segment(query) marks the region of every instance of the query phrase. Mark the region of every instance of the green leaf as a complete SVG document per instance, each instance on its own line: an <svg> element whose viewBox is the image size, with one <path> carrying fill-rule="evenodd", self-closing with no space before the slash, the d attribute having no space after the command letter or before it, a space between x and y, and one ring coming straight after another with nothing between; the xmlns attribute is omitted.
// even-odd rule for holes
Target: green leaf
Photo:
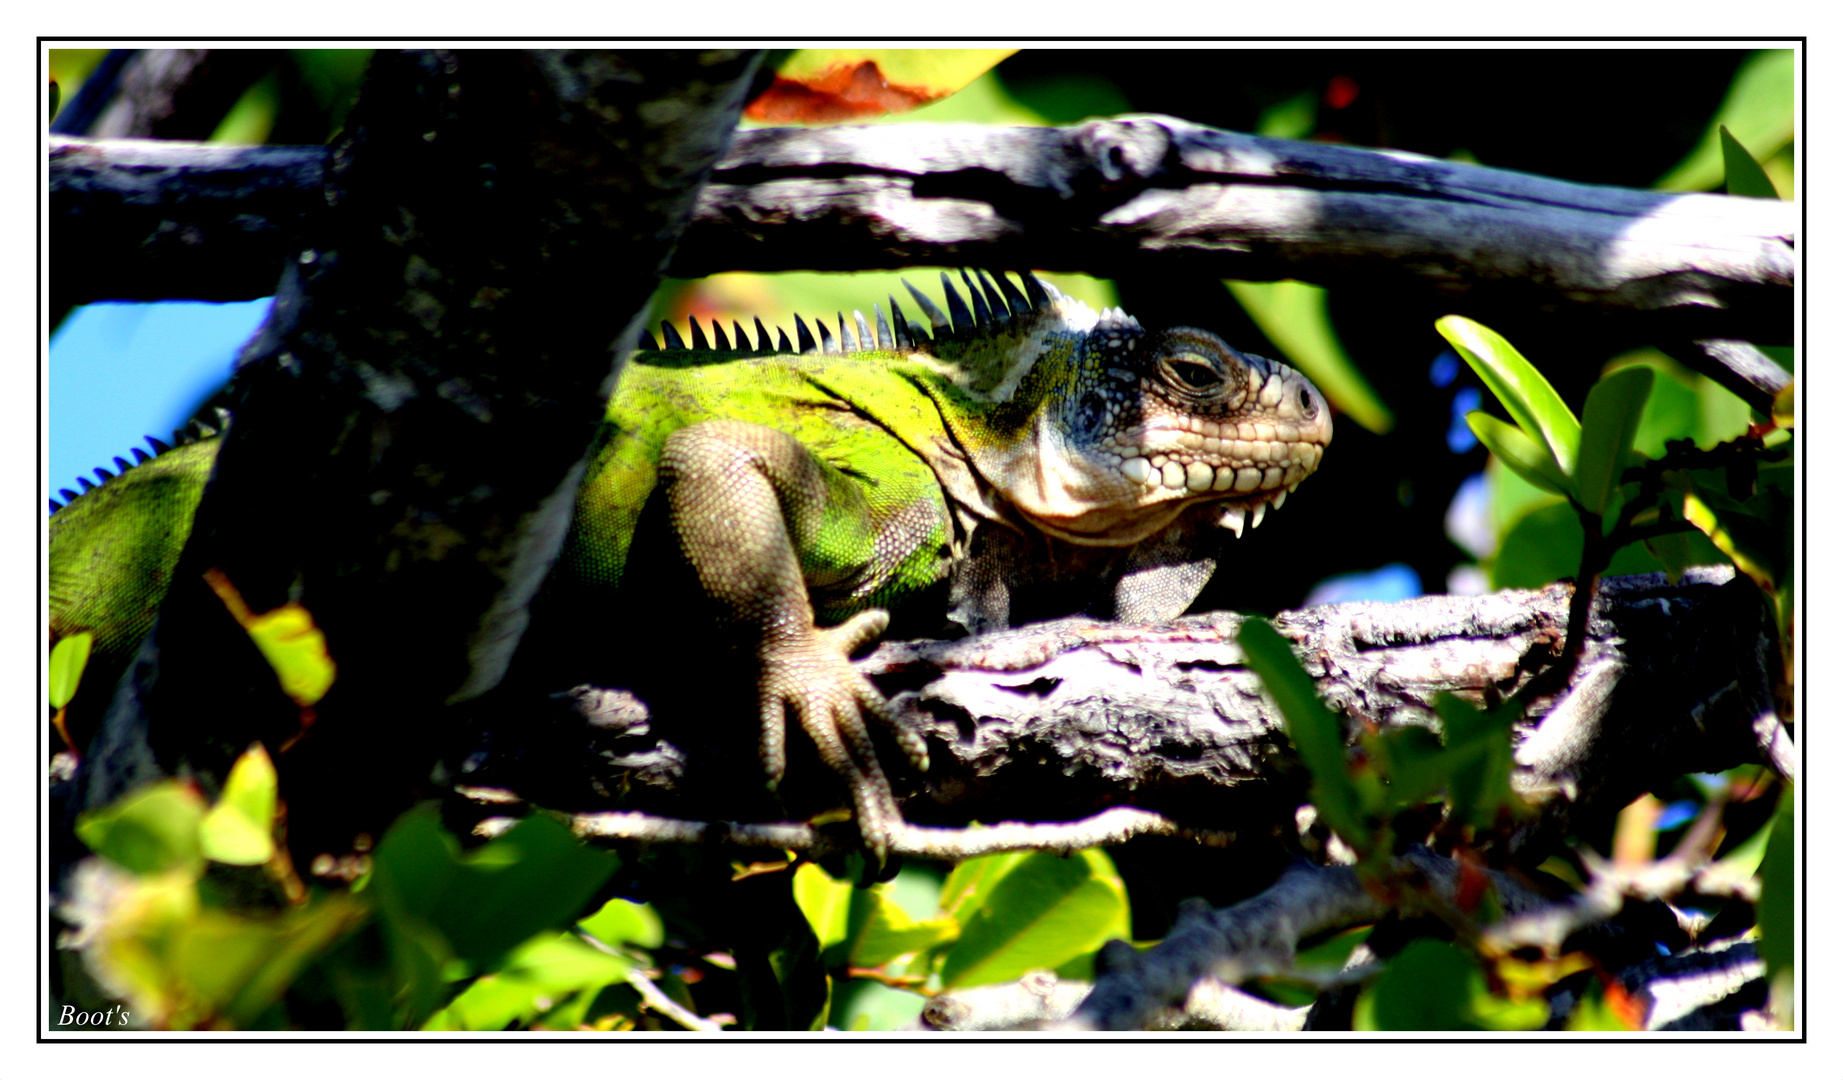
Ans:
<svg viewBox="0 0 1843 1080"><path fill-rule="evenodd" d="M1015 979L1034 969L1052 969L1094 950L1111 937L1122 936L1128 929L1126 890L1106 855L1091 849L1066 858L1045 852L1027 853L991 885L981 906L962 921L963 929L957 941L947 950L939 973L944 987L983 985Z"/></svg>
<svg viewBox="0 0 1843 1080"><path fill-rule="evenodd" d="M481 976L423 1025L423 1030L501 1031L515 1025L524 1026L564 998L584 992L596 992L610 984L625 981L633 965L625 959L602 951L569 934L538 935L515 950L497 970Z"/></svg>
<svg viewBox="0 0 1843 1080"><path fill-rule="evenodd" d="M1492 825L1500 808L1517 805L1510 783L1513 760L1511 736L1513 713L1508 708L1488 713L1442 691L1433 702L1446 732L1446 749L1453 767L1449 790L1452 819L1482 828Z"/></svg>
<svg viewBox="0 0 1843 1080"><path fill-rule="evenodd" d="M1495 331L1462 316L1448 315L1436 321L1436 327L1505 407L1518 426L1545 445L1564 475L1573 475L1580 442L1580 423L1543 375Z"/></svg>
<svg viewBox="0 0 1843 1080"><path fill-rule="evenodd" d="M1732 135L1724 124L1718 128L1725 169L1724 187L1729 195L1777 199L1778 193L1756 159Z"/></svg>
<svg viewBox="0 0 1843 1080"><path fill-rule="evenodd" d="M1620 473L1628 466L1634 439L1655 378L1651 367L1637 365L1621 368L1602 377L1590 390L1582 413L1580 455L1574 475L1574 490L1581 506L1596 517L1606 513L1611 495L1618 489Z"/></svg>
<svg viewBox="0 0 1843 1080"><path fill-rule="evenodd" d="M1226 281L1228 288L1266 336L1284 355L1286 360L1310 378L1333 406L1371 432L1384 435L1393 427L1393 415L1350 360L1338 339L1327 312L1325 289L1298 281L1287 280L1276 282Z"/></svg>
<svg viewBox="0 0 1843 1080"><path fill-rule="evenodd" d="M578 927L607 945L614 946L625 944L647 949L657 949L664 941L663 921L651 906L616 897L608 901L594 914L579 921Z"/></svg>
<svg viewBox="0 0 1843 1080"><path fill-rule="evenodd" d="M1374 844L1365 812L1368 808L1350 774L1342 723L1318 698L1315 685L1280 634L1266 621L1253 617L1245 619L1236 637L1250 667L1260 677L1264 689L1283 713L1287 733L1312 777L1311 799L1326 822L1355 850L1365 854Z"/></svg>
<svg viewBox="0 0 1843 1080"><path fill-rule="evenodd" d="M1761 896L1758 911L1758 923L1760 934L1759 953L1766 966L1768 982L1773 982L1781 972L1791 972L1795 961L1795 932L1796 868L1795 822L1793 789L1789 785L1781 791L1770 837L1760 866Z"/></svg>
<svg viewBox="0 0 1843 1080"><path fill-rule="evenodd" d="M272 762L262 744L256 743L238 757L228 775L222 796L201 821L199 837L204 855L213 861L236 865L262 865L274 855L273 831L277 798L277 776Z"/></svg>
<svg viewBox="0 0 1843 1080"><path fill-rule="evenodd" d="M1571 486L1553 457L1546 448L1519 428L1482 411L1473 411L1466 415L1467 424L1482 444L1505 466L1531 484L1544 491L1563 496L1570 495Z"/></svg>
<svg viewBox="0 0 1843 1080"><path fill-rule="evenodd" d="M1356 1012L1356 1025L1363 1030L1425 1031L1536 1030L1547 1019L1548 1009L1540 999L1517 1002L1496 998L1488 991L1483 974L1469 956L1451 944L1422 939L1409 944L1390 963L1374 985L1362 992Z"/></svg>
<svg viewBox="0 0 1843 1080"><path fill-rule="evenodd" d="M849 883L835 880L815 863L805 863L794 871L793 890L795 901L811 925L822 950L846 941L853 889Z"/></svg>
<svg viewBox="0 0 1843 1080"><path fill-rule="evenodd" d="M1711 189L1722 181L1723 163L1718 127L1726 126L1740 143L1758 149L1764 158L1791 144L1794 134L1794 51L1788 48L1756 51L1740 68L1715 116L1711 120L1696 148L1654 186L1668 191L1701 191Z"/></svg>
<svg viewBox="0 0 1843 1080"><path fill-rule="evenodd" d="M894 900L889 884L885 883L857 893L851 904L852 923L856 924L850 937L849 963L855 967L877 968L907 954L924 951L948 944L959 937L961 929L958 921L950 917L922 921L914 919Z"/></svg>
<svg viewBox="0 0 1843 1080"><path fill-rule="evenodd" d="M461 856L457 842L441 828L433 810L419 809L402 815L376 848L371 886L388 921L425 924L445 941L456 957L483 970L542 930L559 928L572 921L619 863L614 855L582 845L565 827L545 817L529 817L476 852Z"/></svg>
<svg viewBox="0 0 1843 1080"><path fill-rule="evenodd" d="M48 693L50 705L53 709L63 709L75 695L92 648L94 634L85 630L60 639L52 649L49 660Z"/></svg>
<svg viewBox="0 0 1843 1080"><path fill-rule="evenodd" d="M91 850L134 874L149 875L172 871L198 872L203 869L204 860L198 831L206 812L205 800L190 782L168 779L140 788L108 806L80 815L75 830L79 839Z"/></svg>

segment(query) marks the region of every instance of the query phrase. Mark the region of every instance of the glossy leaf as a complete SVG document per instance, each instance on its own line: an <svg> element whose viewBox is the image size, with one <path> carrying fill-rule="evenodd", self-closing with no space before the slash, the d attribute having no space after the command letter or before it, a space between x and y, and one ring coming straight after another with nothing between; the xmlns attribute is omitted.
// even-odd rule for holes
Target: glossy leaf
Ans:
<svg viewBox="0 0 1843 1080"><path fill-rule="evenodd" d="M328 650L325 638L306 607L291 601L267 612L253 612L227 576L215 568L205 572L206 581L249 636L275 672L282 689L297 705L306 708L316 704L330 688L336 676L336 666Z"/></svg>
<svg viewBox="0 0 1843 1080"><path fill-rule="evenodd" d="M859 890L852 900L852 927L848 960L853 967L876 968L908 954L925 951L949 944L959 937L961 929L958 919L943 917L924 921L914 919L892 897L889 885L885 883L866 890Z"/></svg>
<svg viewBox="0 0 1843 1080"><path fill-rule="evenodd" d="M1612 494L1618 489L1620 473L1628 466L1634 439L1656 375L1649 366L1636 365L1622 368L1603 376L1590 390L1583 409L1581 425L1580 455L1574 474L1574 493L1582 507L1595 516L1606 514Z"/></svg>
<svg viewBox="0 0 1843 1080"><path fill-rule="evenodd" d="M1572 494L1570 482L1547 449L1521 429L1481 410L1466 414L1467 424L1477 438L1498 460L1526 481L1544 491L1565 496Z"/></svg>
<svg viewBox="0 0 1843 1080"><path fill-rule="evenodd" d="M748 105L745 115L752 121L779 123L826 123L858 120L913 110L953 94L1017 50L1011 49L804 49L791 52L776 70L771 86Z"/></svg>
<svg viewBox="0 0 1843 1080"><path fill-rule="evenodd" d="M1795 904L1797 896L1794 791L1788 786L1780 794L1769 839L1760 865L1761 893L1758 912L1760 936L1759 952L1766 966L1769 983L1792 968L1795 961Z"/></svg>
<svg viewBox="0 0 1843 1080"><path fill-rule="evenodd" d="M853 890L851 883L835 880L817 864L805 863L794 871L793 890L795 901L809 922L822 950L846 941Z"/></svg>
<svg viewBox="0 0 1843 1080"><path fill-rule="evenodd" d="M1718 127L1726 126L1738 141L1768 157L1789 144L1794 137L1794 51L1788 48L1756 51L1738 70L1727 94L1694 150L1654 186L1669 191L1704 191L1719 185L1724 174Z"/></svg>
<svg viewBox="0 0 1843 1080"><path fill-rule="evenodd" d="M1361 994L1356 1012L1356 1026L1364 1030L1422 1031L1535 1030L1547 1019L1548 1008L1541 999L1514 1001L1494 997L1487 988L1483 974L1468 955L1451 944L1424 939L1411 943L1392 959L1376 983Z"/></svg>
<svg viewBox="0 0 1843 1080"><path fill-rule="evenodd" d="M1249 666L1260 678L1264 689L1284 715L1286 732L1312 776L1311 799L1326 823L1358 853L1367 852L1374 842L1365 814L1366 806L1348 767L1343 722L1320 701L1315 686L1283 637L1267 622L1257 618L1245 619L1236 637Z"/></svg>
<svg viewBox="0 0 1843 1080"><path fill-rule="evenodd" d="M75 830L79 839L91 850L132 873L147 875L171 871L194 873L202 869L204 860L198 832L206 812L205 800L190 782L168 779L135 790L109 806L80 815Z"/></svg>
<svg viewBox="0 0 1843 1080"><path fill-rule="evenodd" d="M1465 317L1448 315L1436 321L1436 327L1504 406L1518 426L1545 445L1564 475L1573 475L1580 442L1580 427L1577 419L1543 375L1499 334Z"/></svg>
<svg viewBox="0 0 1843 1080"><path fill-rule="evenodd" d="M205 816L200 826L200 841L204 855L213 861L237 865L259 865L267 862L275 853L273 836L277 799L277 774L266 751L259 742L253 745L234 762L226 780L222 796Z"/></svg>
<svg viewBox="0 0 1843 1080"><path fill-rule="evenodd" d="M64 637L53 647L49 658L48 693L50 707L62 710L75 695L90 654L94 635L86 631Z"/></svg>
<svg viewBox="0 0 1843 1080"><path fill-rule="evenodd" d="M1510 784L1512 757L1510 711L1485 712L1443 691L1433 702L1445 729L1446 751L1451 761L1452 774L1448 789L1452 820L1484 828L1494 823L1499 810L1516 804Z"/></svg>
<svg viewBox="0 0 1843 1080"><path fill-rule="evenodd" d="M1772 419L1776 425L1782 428L1790 429L1795 426L1795 395L1796 381L1790 382L1775 395L1771 408Z"/></svg>
<svg viewBox="0 0 1843 1080"><path fill-rule="evenodd" d="M617 866L616 856L582 845L560 824L543 817L528 818L477 851L462 856L454 839L441 829L433 812L418 809L402 816L377 846L370 889L389 918L413 925L419 920L440 935L456 957L481 969L541 931L567 925Z"/></svg>
<svg viewBox="0 0 1843 1080"><path fill-rule="evenodd" d="M939 973L944 987L982 985L1015 979L1034 969L1053 969L1129 931L1125 888L1105 854L1091 849L1066 858L1042 851L1025 854L990 884L982 904L962 918L963 931L944 956Z"/></svg>
<svg viewBox="0 0 1843 1080"><path fill-rule="evenodd" d="M1750 197L1778 199L1778 193L1758 162L1732 135L1725 125L1718 128L1725 170L1724 186L1727 194Z"/></svg>
<svg viewBox="0 0 1843 1080"><path fill-rule="evenodd" d="M1384 435L1394 426L1391 412L1347 356L1329 319L1324 288L1293 280L1273 282L1228 281L1224 283L1271 342L1284 354L1284 359L1309 377L1333 406L1371 432Z"/></svg>
<svg viewBox="0 0 1843 1080"><path fill-rule="evenodd" d="M578 927L604 943L613 946L625 944L650 949L659 947L664 941L664 926L660 917L651 906L617 897L608 901L594 914L579 921Z"/></svg>
<svg viewBox="0 0 1843 1080"><path fill-rule="evenodd" d="M625 981L633 963L598 949L567 933L536 936L509 955L502 967L477 979L423 1025L424 1030L499 1031L515 1025L524 1026L568 996Z"/></svg>

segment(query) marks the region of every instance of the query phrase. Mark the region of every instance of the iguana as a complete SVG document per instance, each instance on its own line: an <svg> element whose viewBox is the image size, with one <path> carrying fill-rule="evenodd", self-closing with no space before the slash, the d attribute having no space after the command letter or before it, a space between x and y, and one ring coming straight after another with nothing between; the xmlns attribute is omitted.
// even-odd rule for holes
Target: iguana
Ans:
<svg viewBox="0 0 1843 1080"><path fill-rule="evenodd" d="M893 296L871 325L859 312L813 334L797 315L795 340L733 323L734 338L691 321L689 346L669 323L624 368L579 492L573 525L534 622L594 627L614 610L623 584L656 574L650 559L678 560L715 623L740 635L754 654L762 765L773 782L785 768L785 718L791 713L828 766L848 782L861 834L880 861L899 811L870 739L867 717L887 726L908 757L925 772L926 746L891 723L887 704L848 659L887 628L890 611L943 592L948 619L973 632L1058 608L1143 621L1170 619L1188 607L1213 571L1217 536L1256 525L1317 467L1332 430L1322 395L1296 370L1235 350L1201 329L1148 330L1116 308L1096 312L1034 277L960 273L970 304L942 273L945 310L904 282L930 326L909 323ZM112 685L151 623L216 450L208 435L110 475L53 513L50 535L52 639L87 628L97 634L91 668ZM574 636L595 649L594 632Z"/></svg>

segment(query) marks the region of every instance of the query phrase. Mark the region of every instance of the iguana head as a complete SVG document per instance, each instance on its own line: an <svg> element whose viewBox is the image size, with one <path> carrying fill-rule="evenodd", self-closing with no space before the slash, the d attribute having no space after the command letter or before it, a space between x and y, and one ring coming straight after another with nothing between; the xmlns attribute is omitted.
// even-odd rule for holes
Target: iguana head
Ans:
<svg viewBox="0 0 1843 1080"><path fill-rule="evenodd" d="M971 332L937 330L930 349L956 389L960 408L943 410L977 472L1034 526L1071 542L1111 546L1135 543L1169 524L1183 509L1205 502L1221 505L1220 523L1240 536L1316 469L1331 435L1331 416L1322 395L1303 375L1285 365L1235 350L1211 333L1189 327L1150 332L1116 308L1099 313L1025 274L1028 295L1001 320L990 302ZM942 275L950 306L963 309L951 283Z"/></svg>
<svg viewBox="0 0 1843 1080"><path fill-rule="evenodd" d="M734 328L736 353L719 325L712 345L694 318L690 350L713 350L712 355L859 354L907 373L936 399L956 445L946 448L917 447L955 489L956 500L996 517L1019 514L1036 529L1078 544L1130 546L1163 529L1187 508L1203 503L1220 504L1220 524L1240 537L1316 469L1332 432L1329 411L1321 394L1302 374L1280 363L1237 351L1207 331L1185 327L1149 332L1117 308L1096 312L1030 274L1020 274L1022 290L1003 274L959 274L971 304L942 273L945 311L920 290L904 282L931 327L909 322L892 296L889 319L874 309L874 329L861 313L837 317L837 340L822 319L816 336L797 315L793 342L782 330L777 344L757 319L754 346L739 323ZM959 486L943 457L970 465L979 483ZM688 348L671 324L662 324L667 351Z"/></svg>

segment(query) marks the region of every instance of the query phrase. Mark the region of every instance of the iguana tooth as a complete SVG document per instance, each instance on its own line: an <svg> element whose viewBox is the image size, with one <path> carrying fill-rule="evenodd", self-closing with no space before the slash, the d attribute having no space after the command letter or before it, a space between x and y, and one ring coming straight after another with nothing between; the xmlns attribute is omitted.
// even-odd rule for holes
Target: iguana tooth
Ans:
<svg viewBox="0 0 1843 1080"><path fill-rule="evenodd" d="M818 351L818 345L809 329L800 315L796 313L794 317L797 351L802 354L810 353Z"/></svg>
<svg viewBox="0 0 1843 1080"><path fill-rule="evenodd" d="M1273 509L1279 509L1283 504L1290 490L1281 490L1276 492L1271 500L1270 504Z"/></svg>
<svg viewBox="0 0 1843 1080"><path fill-rule="evenodd" d="M966 270L961 268L960 273L961 280L967 291L971 301L974 323L977 328L982 329L990 327L994 321L992 313L985 301L982 292L974 283Z"/></svg>
<svg viewBox="0 0 1843 1080"><path fill-rule="evenodd" d="M1245 511L1241 506L1230 505L1224 512L1219 521L1220 526L1233 532L1237 539L1242 537L1245 520Z"/></svg>
<svg viewBox="0 0 1843 1080"><path fill-rule="evenodd" d="M709 350L711 346L702 328L694 316L688 316L691 333L691 348L698 350Z"/></svg>
<svg viewBox="0 0 1843 1080"><path fill-rule="evenodd" d="M682 350L686 348L684 341L675 328L668 322L662 320L661 329L665 350Z"/></svg>
<svg viewBox="0 0 1843 1080"><path fill-rule="evenodd" d="M873 303L873 310L876 321L876 341L879 349L892 350L897 347L895 337L887 320L880 306Z"/></svg>
<svg viewBox="0 0 1843 1080"><path fill-rule="evenodd" d="M1017 317L1031 306L1029 301L1006 276L1003 270L995 272L999 289L1007 302L1013 317Z"/></svg>
<svg viewBox="0 0 1843 1080"><path fill-rule="evenodd" d="M713 319L712 334L715 347L720 351L728 352L732 350L731 344L720 324Z"/></svg>
<svg viewBox="0 0 1843 1080"><path fill-rule="evenodd" d="M648 330L642 328L639 332L639 339L636 348L648 351L659 351L659 345Z"/></svg>
<svg viewBox="0 0 1843 1080"><path fill-rule="evenodd" d="M954 333L971 333L975 328L971 314L965 302L954 288L952 283L946 272L941 272L940 278Z"/></svg>
<svg viewBox="0 0 1843 1080"><path fill-rule="evenodd" d="M832 353L840 351L835 345L828 327L822 320L816 319L814 324L817 329L820 340L820 352L827 353ZM842 317L840 321L842 329Z"/></svg>
<svg viewBox="0 0 1843 1080"><path fill-rule="evenodd" d="M951 331L951 324L945 314L923 293L905 279L903 283L914 298L924 314L929 320L935 332Z"/></svg>
<svg viewBox="0 0 1843 1080"><path fill-rule="evenodd" d="M755 350L759 352L766 352L771 349L770 334L758 316L753 318L753 325L755 333Z"/></svg>
<svg viewBox="0 0 1843 1080"><path fill-rule="evenodd" d="M1250 519L1250 528L1257 527L1261 524L1264 519L1268 504L1264 502L1256 504L1253 508Z"/></svg>
<svg viewBox="0 0 1843 1080"><path fill-rule="evenodd" d="M857 332L857 340L861 349L869 350L876 347L875 343L862 312L854 309L853 316Z"/></svg>

